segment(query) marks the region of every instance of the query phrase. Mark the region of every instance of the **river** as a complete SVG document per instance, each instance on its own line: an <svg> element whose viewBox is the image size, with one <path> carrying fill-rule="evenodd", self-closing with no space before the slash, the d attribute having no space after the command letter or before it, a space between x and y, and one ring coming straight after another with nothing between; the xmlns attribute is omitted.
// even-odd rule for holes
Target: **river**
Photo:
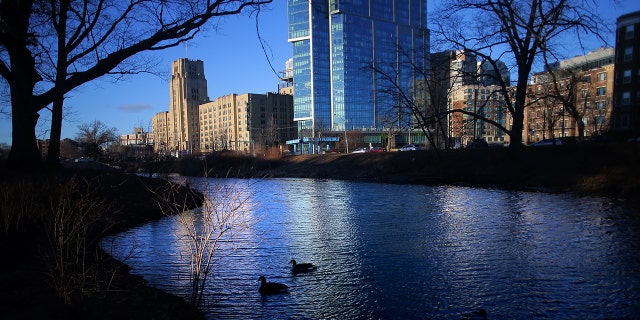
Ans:
<svg viewBox="0 0 640 320"><path fill-rule="evenodd" d="M222 241L212 263L213 272L208 280L203 306L208 319L457 319L481 309L486 310L489 319L543 318L562 319L636 318L640 313L640 214L637 207L606 198L448 186L402 185L307 179L202 179L191 179L190 184L207 192L211 185L235 187L249 205L244 211L245 227L233 232L233 241ZM132 267L132 273L142 275L151 286L188 298L189 242L181 235L184 227L175 215L103 239L103 248ZM258 292L259 276L288 285L288 293L262 297ZM288 261L292 258L300 262L312 262L318 266L316 271L292 275Z"/></svg>

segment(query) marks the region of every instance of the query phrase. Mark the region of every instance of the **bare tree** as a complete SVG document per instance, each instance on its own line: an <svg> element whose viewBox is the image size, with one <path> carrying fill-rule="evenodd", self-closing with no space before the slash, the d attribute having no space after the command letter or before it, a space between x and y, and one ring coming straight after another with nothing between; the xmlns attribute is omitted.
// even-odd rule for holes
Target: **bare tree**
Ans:
<svg viewBox="0 0 640 320"><path fill-rule="evenodd" d="M522 139L528 82L534 63L540 63L541 54L557 57L562 56L561 49L562 38L574 33L577 45L582 47L582 38L586 35L592 35L605 42L601 35L606 27L596 10L598 3L593 0L448 0L443 3L442 7L432 19L436 24L432 30L444 41L468 52L473 52L497 68L497 59L511 58L516 75L513 97L508 89L511 84L499 81L501 94L505 97L506 106L513 119L512 127L507 132L511 139L510 147L517 149L522 148Z"/></svg>
<svg viewBox="0 0 640 320"><path fill-rule="evenodd" d="M277 147L280 141L279 138L279 130L276 119L272 115L267 121L266 125L263 127L262 132L263 140L266 146L270 148L271 147Z"/></svg>
<svg viewBox="0 0 640 320"><path fill-rule="evenodd" d="M188 0L183 1L143 0L122 1L116 0L29 0L25 1L0 1L0 74L8 84L11 93L12 133L12 146L8 162L11 167L33 167L41 165L36 140L35 131L40 111L53 103L53 132L51 137L59 140L59 133L64 95L79 86L107 74L123 75L149 71L149 65L138 65L132 58L141 52L159 50L175 46L192 38L213 18L242 13L246 8L258 8L272 0L220 0L210 1Z"/></svg>
<svg viewBox="0 0 640 320"><path fill-rule="evenodd" d="M83 124L78 127L79 132L78 133L77 139L84 149L84 154L97 160L102 153L102 150L110 143L118 141L118 135L115 128L108 128L105 124L95 119L92 123L87 123Z"/></svg>

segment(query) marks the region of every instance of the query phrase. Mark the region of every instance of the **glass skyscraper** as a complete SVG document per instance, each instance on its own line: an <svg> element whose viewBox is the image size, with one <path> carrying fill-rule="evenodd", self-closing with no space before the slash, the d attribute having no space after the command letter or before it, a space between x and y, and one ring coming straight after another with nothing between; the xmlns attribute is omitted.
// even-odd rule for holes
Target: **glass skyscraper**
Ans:
<svg viewBox="0 0 640 320"><path fill-rule="evenodd" d="M411 92L414 83L428 69L429 33L427 26L427 0L288 0L288 36L293 48L294 118L298 123L299 137L315 137L317 131L336 130L369 130L382 128L381 118L390 116L398 103L390 89L397 83L405 94ZM393 84L381 74L392 75Z"/></svg>

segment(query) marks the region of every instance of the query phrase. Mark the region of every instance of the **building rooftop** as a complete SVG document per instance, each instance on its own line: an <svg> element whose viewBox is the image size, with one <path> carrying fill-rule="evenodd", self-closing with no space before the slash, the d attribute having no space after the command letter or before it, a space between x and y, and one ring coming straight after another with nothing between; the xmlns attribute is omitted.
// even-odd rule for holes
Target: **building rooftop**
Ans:
<svg viewBox="0 0 640 320"><path fill-rule="evenodd" d="M614 48L608 47L602 47L588 53L585 55L577 56L573 58L567 59L554 64L554 69L571 69L586 66L590 67L595 64L600 65L605 64L609 64L605 61L609 60L612 64L615 56ZM596 63L599 61L604 61L601 63Z"/></svg>
<svg viewBox="0 0 640 320"><path fill-rule="evenodd" d="M635 24L640 23L640 11L634 11L636 12L632 12L619 16L617 20L617 27L618 29L627 25Z"/></svg>

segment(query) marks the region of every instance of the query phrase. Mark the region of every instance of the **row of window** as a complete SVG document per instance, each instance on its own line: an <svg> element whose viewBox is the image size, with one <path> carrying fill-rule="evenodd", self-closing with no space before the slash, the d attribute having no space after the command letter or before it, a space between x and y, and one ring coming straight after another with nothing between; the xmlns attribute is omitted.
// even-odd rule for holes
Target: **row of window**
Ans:
<svg viewBox="0 0 640 320"><path fill-rule="evenodd" d="M622 73L622 83L625 84L630 84L632 81L632 75L633 73L631 69L624 69ZM637 76L640 80L640 69L638 69L637 72Z"/></svg>

